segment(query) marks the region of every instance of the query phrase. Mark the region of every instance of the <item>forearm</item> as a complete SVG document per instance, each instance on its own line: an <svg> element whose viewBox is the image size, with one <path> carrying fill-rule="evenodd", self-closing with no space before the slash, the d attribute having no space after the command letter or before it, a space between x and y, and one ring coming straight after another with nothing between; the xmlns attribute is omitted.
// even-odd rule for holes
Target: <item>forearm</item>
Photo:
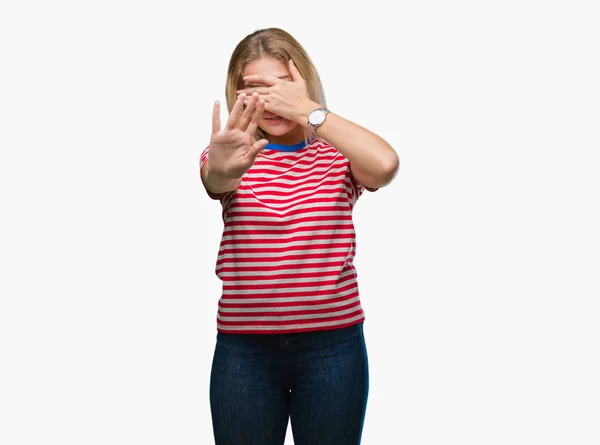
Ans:
<svg viewBox="0 0 600 445"><path fill-rule="evenodd" d="M236 190L239 186L241 182L241 178L235 179L230 179L224 178L211 172L208 160L201 168L201 178L207 188L213 193L218 194Z"/></svg>
<svg viewBox="0 0 600 445"><path fill-rule="evenodd" d="M366 186L382 187L391 181L399 166L399 159L397 153L384 139L372 132L330 111L327 116L325 121L316 131L317 135L325 140L340 152L350 161L353 172L357 172ZM311 102L300 108L297 122L307 128L308 115L315 109L320 107L319 103Z"/></svg>

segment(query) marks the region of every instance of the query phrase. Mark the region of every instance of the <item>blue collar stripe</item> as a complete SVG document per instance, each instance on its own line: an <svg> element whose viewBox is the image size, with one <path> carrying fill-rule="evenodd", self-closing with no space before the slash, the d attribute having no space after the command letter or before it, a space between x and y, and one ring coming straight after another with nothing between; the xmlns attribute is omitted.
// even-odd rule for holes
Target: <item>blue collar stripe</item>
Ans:
<svg viewBox="0 0 600 445"><path fill-rule="evenodd" d="M289 145L272 143L268 143L265 147L265 149L280 151L284 151L289 152L298 151L305 147L306 147L306 145L304 141L301 142L293 145ZM314 139L313 140L309 142L309 145L313 143Z"/></svg>

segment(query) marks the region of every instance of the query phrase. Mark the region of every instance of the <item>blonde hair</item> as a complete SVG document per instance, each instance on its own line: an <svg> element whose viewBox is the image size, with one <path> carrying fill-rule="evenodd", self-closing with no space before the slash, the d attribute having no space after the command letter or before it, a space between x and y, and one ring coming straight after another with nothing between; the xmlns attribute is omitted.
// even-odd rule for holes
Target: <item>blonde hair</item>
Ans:
<svg viewBox="0 0 600 445"><path fill-rule="evenodd" d="M310 99L324 107L327 106L324 92L320 78L314 65L302 45L292 36L284 30L277 28L259 29L247 36L238 43L231 56L227 73L226 88L225 92L228 109L230 114L237 99L237 90L244 88L243 75L245 69L248 64L264 57L269 57L284 62L288 67L288 61L292 59L301 76L305 80ZM317 137L312 127L308 126L305 132L305 143L308 144L310 139ZM263 138L268 139L266 133L258 127L253 137L253 143Z"/></svg>

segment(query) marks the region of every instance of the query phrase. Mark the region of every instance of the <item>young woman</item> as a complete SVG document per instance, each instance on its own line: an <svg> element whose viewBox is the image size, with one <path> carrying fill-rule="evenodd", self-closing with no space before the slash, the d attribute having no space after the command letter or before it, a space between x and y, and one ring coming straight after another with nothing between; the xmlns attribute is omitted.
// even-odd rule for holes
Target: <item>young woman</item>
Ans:
<svg viewBox="0 0 600 445"><path fill-rule="evenodd" d="M353 264L356 248L352 209L363 190L375 191L391 182L399 166L399 157L383 138L327 109L320 78L305 50L289 33L277 28L256 31L243 39L231 55L225 92L230 116L222 129L219 102L214 103L211 140L200 156L200 175L209 197L221 201L224 226L215 272L223 283L217 317L217 336L210 381L211 414L216 445L283 445L290 418L295 445L356 445L360 443L367 402L369 382L367 352L363 330L364 314L360 303L356 271Z"/></svg>

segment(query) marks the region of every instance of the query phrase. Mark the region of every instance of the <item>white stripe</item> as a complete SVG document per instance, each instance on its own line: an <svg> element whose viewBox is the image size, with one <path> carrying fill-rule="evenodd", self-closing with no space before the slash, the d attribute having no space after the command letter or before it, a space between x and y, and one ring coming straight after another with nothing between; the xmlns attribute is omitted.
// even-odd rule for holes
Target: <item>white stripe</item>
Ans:
<svg viewBox="0 0 600 445"><path fill-rule="evenodd" d="M338 288L352 285L356 283L356 280L352 279L339 283L328 285L305 287L297 288L299 287L292 286L288 288L283 287L266 289L260 289L224 290L223 295L237 296L261 294L266 296L271 295L284 294L287 292L301 292L305 293L310 292L321 292L326 291L335 292Z"/></svg>
<svg viewBox="0 0 600 445"><path fill-rule="evenodd" d="M296 218L303 218L309 216L327 216L332 215L339 216L348 214L348 208L347 204L335 202L323 203L305 203L299 204L291 208L283 210L279 210L272 208L259 207L251 208L233 208L229 210L228 221L232 221L238 218L242 218L246 220L250 218L254 221L261 220L258 218L275 218L277 222L287 218L295 217ZM233 213L261 213L266 215L264 216L229 216ZM328 207L331 209L325 210L315 210L316 207Z"/></svg>
<svg viewBox="0 0 600 445"><path fill-rule="evenodd" d="M286 227L278 232L272 233L249 234L231 235L226 234L232 230L276 230L271 227L265 226L258 227L250 225L241 225L234 228L227 228L221 241L238 241L243 245L245 240L259 240L269 238L276 238L278 245L294 242L293 238L320 235L329 235L333 234L340 235L349 235L351 238L336 238L336 241L348 240L352 240L352 237L355 233L355 229L343 229L339 230L331 229L318 229L318 226L331 225L339 222L321 221L315 221L317 222L294 224L295 227ZM295 228L302 228L305 227L309 230L300 231L292 233L288 233L285 231ZM352 221L344 221L344 224L352 224ZM324 240L317 240L323 242Z"/></svg>
<svg viewBox="0 0 600 445"><path fill-rule="evenodd" d="M304 213L298 215L288 216L275 215L262 217L252 216L252 221L267 222L275 222L281 225L295 224L292 221L310 216L311 217L330 217L334 218L340 216L348 216L348 209L337 211L322 211L312 212L308 210ZM249 217L247 216L231 216L227 215L227 222L247 221ZM331 220L328 224L332 224Z"/></svg>
<svg viewBox="0 0 600 445"><path fill-rule="evenodd" d="M259 312L283 312L287 311L310 310L317 310L337 307L347 305L359 301L360 297L357 296L351 299L334 303L309 306L303 305L280 307L261 307L253 308L255 307L237 308L227 308L219 307L219 310L224 313ZM356 311L357 306L354 307Z"/></svg>
<svg viewBox="0 0 600 445"><path fill-rule="evenodd" d="M300 265L308 263L313 263L317 262L320 264L326 265L328 263L333 263L342 261L345 259L342 257L338 257L336 258L312 258L296 260L281 260L270 262L253 262L249 260L245 260L242 264L237 264L234 262L229 262L216 266L219 268L240 266L243 267L251 267L256 266L262 268L270 267L275 266L284 266L288 265L291 267ZM233 263L236 266L232 266Z"/></svg>
<svg viewBox="0 0 600 445"><path fill-rule="evenodd" d="M282 187L282 185L295 186L317 185L322 182L339 179L343 179L347 177L347 167L339 167L327 172L321 172L308 176L300 174L292 174L292 172L282 172L277 175L272 175L272 177L265 177L265 174L259 174L249 178L243 177L241 185L245 183L249 183L252 185L260 185L260 191L269 190L271 186ZM294 187L285 187L285 190L294 190ZM282 177L282 176L289 176L292 178Z"/></svg>
<svg viewBox="0 0 600 445"><path fill-rule="evenodd" d="M289 179L279 177L269 178L270 182L264 184L264 181L260 181L255 184L251 181L247 181L254 185L261 184L260 192L273 190L289 192L291 193L296 192L298 188L309 186L317 186L322 182L338 179L342 179L346 177L346 170L344 169L339 172L334 172L328 175L313 176L299 180ZM282 185L287 185L293 187L282 187Z"/></svg>
<svg viewBox="0 0 600 445"><path fill-rule="evenodd" d="M311 178L327 178L336 174L341 175L345 175L348 165L334 165L336 161L332 162L321 162L310 165L302 165L293 170L290 170L291 165L281 167L270 165L259 166L261 172L256 172L252 169L248 170L242 180L252 181L258 179L262 182L266 179L275 179L283 175L299 178L302 177L307 180ZM300 169L301 166L305 169Z"/></svg>
<svg viewBox="0 0 600 445"><path fill-rule="evenodd" d="M331 299L342 298L352 293L357 291L358 287L356 281L353 281L354 286L344 291L336 291L334 288L334 293L327 295L322 295L309 297L305 296L301 297L283 297L259 298L234 298L238 295L229 295L225 294L221 297L220 301L225 303L240 304L274 303L306 302Z"/></svg>
<svg viewBox="0 0 600 445"><path fill-rule="evenodd" d="M294 250L286 250L278 252L267 252L245 253L231 253L219 255L218 254L217 261L224 259L237 259L241 262L245 262L245 260L255 258L263 258L268 257L273 259L274 261L278 258L291 255L309 255L328 254L348 252L352 249L351 245L350 247L321 249L314 249L306 248ZM274 249L276 246L272 246Z"/></svg>
<svg viewBox="0 0 600 445"><path fill-rule="evenodd" d="M280 159L280 160L271 158L267 160L255 162L248 172L252 172L255 168L259 168L263 169L270 168L283 170L287 170L291 167L304 168L310 171L310 167L319 166L329 166L342 163L347 165L348 161L342 154L338 152L336 153L323 153L312 155L301 156L295 159ZM283 164L283 166L275 165L277 164ZM298 161L304 161L301 163Z"/></svg>
<svg viewBox="0 0 600 445"><path fill-rule="evenodd" d="M341 249L349 247L344 247L340 244L350 244L351 248L352 244L352 240L338 239L333 240L325 239L311 239L300 241L282 242L278 240L276 244L250 244L243 242L249 239L258 239L267 237L267 235L256 235L257 238L251 238L248 236L241 237L239 245L227 245L223 248L227 249L243 248L248 249L263 249L286 248L291 249L295 247L300 247L307 248L314 244L325 244L332 247ZM278 234L273 234L273 238L277 238ZM285 247L281 245L285 243Z"/></svg>
<svg viewBox="0 0 600 445"><path fill-rule="evenodd" d="M285 316L281 315L271 316L229 317L218 314L216 315L219 320L232 322L237 321L262 321L266 322L273 321L285 321L302 320L324 318L340 316L355 312L360 309L358 305L349 309L324 313L314 314Z"/></svg>
<svg viewBox="0 0 600 445"><path fill-rule="evenodd" d="M258 284L268 284L274 286L283 284L306 283L321 282L325 280L338 280L350 275L354 275L356 271L349 269L338 275L324 276L310 277L277 279L254 281L251 282L247 280L245 281L242 280L238 281L227 281L225 284L229 286L240 286Z"/></svg>
<svg viewBox="0 0 600 445"><path fill-rule="evenodd" d="M266 271L262 270L260 273L261 277L265 277L288 274L293 273L310 273L323 272L338 271L342 269L338 266L332 267L325 267L307 268L299 269L295 267L292 267L288 269L282 269L274 271ZM256 272L244 271L237 272L220 272L218 276L222 279L233 277L231 278L246 276L256 276ZM256 283L262 283L264 280L257 280Z"/></svg>

